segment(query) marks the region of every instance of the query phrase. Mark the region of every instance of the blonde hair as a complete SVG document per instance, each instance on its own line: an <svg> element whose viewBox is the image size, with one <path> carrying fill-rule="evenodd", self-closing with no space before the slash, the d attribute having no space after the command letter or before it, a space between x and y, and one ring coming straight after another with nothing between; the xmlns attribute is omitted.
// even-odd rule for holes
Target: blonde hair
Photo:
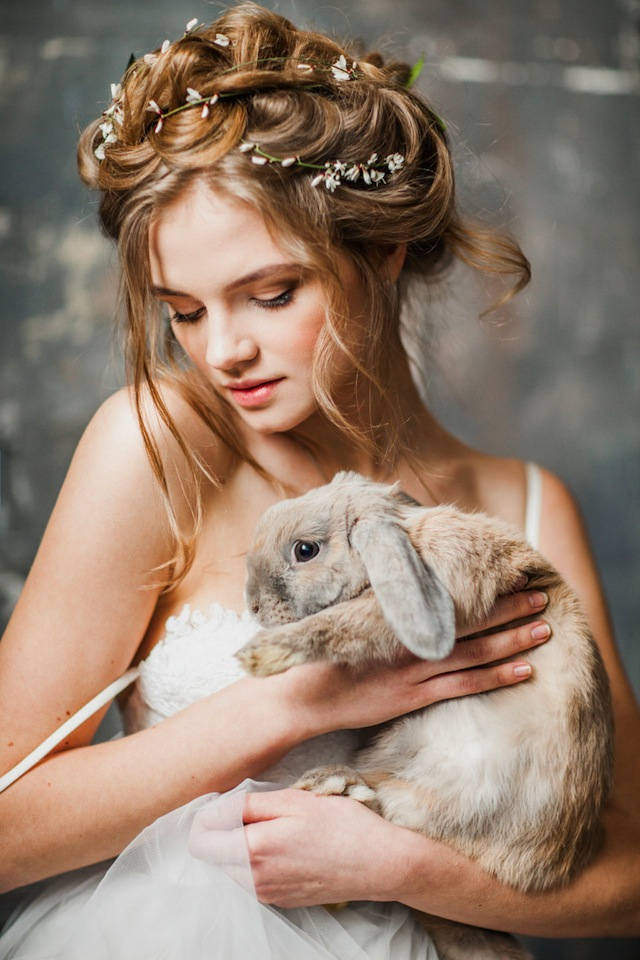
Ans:
<svg viewBox="0 0 640 960"><path fill-rule="evenodd" d="M201 483L218 482L187 443L168 411L158 384L175 383L196 413L232 453L260 470L231 428L228 406L195 369L186 367L150 293L149 226L158 213L198 179L254 206L282 247L320 279L328 300L327 321L315 348L313 388L319 406L329 420L379 462L410 455L411 426L394 403L393 388L404 353L400 336L400 297L380 266L391 249L406 242L403 282L417 278L431 282L456 258L483 272L513 278L505 301L529 281L529 264L517 244L506 236L464 224L455 207L453 167L446 132L432 108L407 86L411 67L371 53L357 56L357 80L337 80L329 67L343 54L353 60L350 50L319 33L298 29L285 18L250 2L229 9L211 25L199 27L156 54L134 61L122 80L122 115L115 142L107 143L103 160L96 158L102 116L84 130L78 148L79 173L87 184L101 191L100 218L104 229L119 245L126 319L126 358L146 450L163 493L176 547L166 585L175 586L190 568L202 519ZM361 162L371 155L403 154L404 166L376 188L341 185L334 193L312 185L308 170L274 164L257 168L237 147L246 137L275 157L297 156L308 163ZM143 400L146 394L187 461L193 492L193 522L189 530L181 528L171 499L160 449ZM368 310L367 336L355 344L338 273L337 253L346 254L357 269ZM356 383L367 383L368 427L356 424L348 403L336 396L332 374L338 357L349 357ZM188 86L204 97L225 93L205 117L200 109L188 109L166 117L159 132L148 102L155 101L165 113L185 103ZM310 71L298 68L305 61L319 67ZM220 33L230 41L226 47L217 42Z"/></svg>

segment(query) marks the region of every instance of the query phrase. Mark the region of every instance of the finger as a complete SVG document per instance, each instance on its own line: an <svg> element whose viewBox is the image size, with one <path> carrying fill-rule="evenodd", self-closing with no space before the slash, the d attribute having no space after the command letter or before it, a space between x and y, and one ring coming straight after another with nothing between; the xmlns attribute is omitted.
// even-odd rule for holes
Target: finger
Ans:
<svg viewBox="0 0 640 960"><path fill-rule="evenodd" d="M189 852L194 858L220 870L235 882L250 891L254 890L248 849L241 828L232 833L230 832L214 831L190 832L188 848Z"/></svg>
<svg viewBox="0 0 640 960"><path fill-rule="evenodd" d="M477 624L470 625L472 629L468 625L464 633L460 632L459 636L483 631L515 621L539 612L548 604L548 595L541 591L525 591L509 595L498 597L488 616Z"/></svg>
<svg viewBox="0 0 640 960"><path fill-rule="evenodd" d="M513 685L529 678L533 672L530 664L522 660L487 667L471 669L441 674L423 683L425 694L428 690L429 704L445 700L480 693Z"/></svg>
<svg viewBox="0 0 640 960"><path fill-rule="evenodd" d="M215 830L208 829L194 821L188 839L188 848L191 855L195 858L225 868L229 865L239 865L247 863L248 857L243 828L238 827L234 830Z"/></svg>
<svg viewBox="0 0 640 960"><path fill-rule="evenodd" d="M242 816L242 823L247 824L277 818L291 813L303 792L298 790L285 789L276 791L260 792L250 792L245 795Z"/></svg>
<svg viewBox="0 0 640 960"><path fill-rule="evenodd" d="M233 792L217 795L198 809L194 817L194 823L199 828L204 828L212 830L230 830L240 826L242 822L242 812L245 796L244 792Z"/></svg>
<svg viewBox="0 0 640 960"><path fill-rule="evenodd" d="M437 664L438 673L450 672L505 659L546 642L551 634L551 627L543 620L537 620L515 628L460 640L450 655Z"/></svg>

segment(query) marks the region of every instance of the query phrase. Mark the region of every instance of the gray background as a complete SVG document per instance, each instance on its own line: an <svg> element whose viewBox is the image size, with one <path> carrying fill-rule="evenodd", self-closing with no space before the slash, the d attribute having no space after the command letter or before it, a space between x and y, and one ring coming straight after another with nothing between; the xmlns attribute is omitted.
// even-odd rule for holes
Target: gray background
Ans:
<svg viewBox="0 0 640 960"><path fill-rule="evenodd" d="M610 604L624 661L636 691L640 691L639 621L640 503L638 209L640 3L636 0L346 0L338 4L282 1L269 5L298 22L356 38L410 60L427 59L417 86L434 102L453 139L461 197L467 210L514 231L532 261L535 280L500 323L477 320L484 292L461 275L427 308L434 336L423 366L430 399L443 422L468 442L495 453L531 458L561 474L583 507ZM76 134L109 100L109 82L118 80L132 50L139 54L181 33L188 18L212 19L221 5L177 0L91 2L75 0L3 0L0 32L0 107L1 111L0 240L2 277L0 383L1 500L0 505L0 618L6 619L19 592L78 437L99 402L121 382L120 358L110 335L118 282L114 255L95 227L96 200L81 187L75 169ZM534 941L536 957L603 958L613 947L618 957L638 956L638 942Z"/></svg>

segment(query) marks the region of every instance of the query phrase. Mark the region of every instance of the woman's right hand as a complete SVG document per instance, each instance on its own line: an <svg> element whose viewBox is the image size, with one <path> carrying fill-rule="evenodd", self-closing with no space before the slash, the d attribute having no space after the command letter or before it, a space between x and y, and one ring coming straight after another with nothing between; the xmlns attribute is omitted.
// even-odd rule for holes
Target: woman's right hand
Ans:
<svg viewBox="0 0 640 960"><path fill-rule="evenodd" d="M365 670L325 661L296 666L270 679L280 684L283 701L302 739L332 730L372 726L398 716L443 700L474 694L513 685L531 676L531 667L524 658L517 656L546 641L550 634L550 627L541 619L514 626L514 622L541 612L547 604L546 596L535 591L524 591L499 598L486 620L473 626L473 632L460 636L451 654L440 661L419 659L407 651L394 663L375 664ZM507 658L516 656L514 660L503 662Z"/></svg>

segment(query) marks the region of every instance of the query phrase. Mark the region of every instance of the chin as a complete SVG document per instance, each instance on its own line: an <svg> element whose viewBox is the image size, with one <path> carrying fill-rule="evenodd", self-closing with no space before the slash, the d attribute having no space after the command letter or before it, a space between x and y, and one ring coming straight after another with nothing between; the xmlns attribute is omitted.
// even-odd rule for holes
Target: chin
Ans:
<svg viewBox="0 0 640 960"><path fill-rule="evenodd" d="M318 409L315 402L304 408L292 409L287 411L279 410L275 406L253 411L242 411L240 415L246 424L257 433L266 434L284 433L295 429L311 417Z"/></svg>

